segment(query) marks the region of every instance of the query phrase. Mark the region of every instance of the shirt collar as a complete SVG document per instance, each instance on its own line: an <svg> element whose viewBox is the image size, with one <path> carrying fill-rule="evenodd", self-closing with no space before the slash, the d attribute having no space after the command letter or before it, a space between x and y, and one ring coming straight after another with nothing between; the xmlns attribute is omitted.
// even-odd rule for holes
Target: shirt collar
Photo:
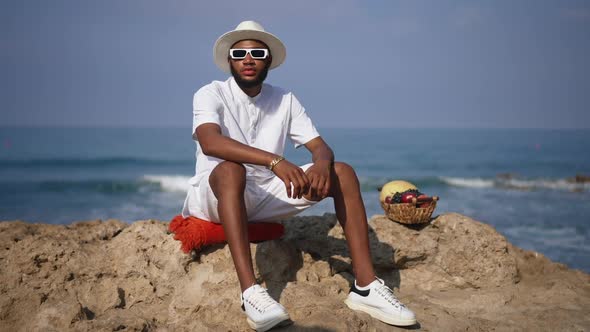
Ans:
<svg viewBox="0 0 590 332"><path fill-rule="evenodd" d="M234 96L236 96L240 101L245 102L250 102L255 103L264 95L267 88L266 89L266 84L263 83L262 86L261 90L259 94L253 97L248 96L239 86L235 80L234 77L230 77L229 80L230 87Z"/></svg>

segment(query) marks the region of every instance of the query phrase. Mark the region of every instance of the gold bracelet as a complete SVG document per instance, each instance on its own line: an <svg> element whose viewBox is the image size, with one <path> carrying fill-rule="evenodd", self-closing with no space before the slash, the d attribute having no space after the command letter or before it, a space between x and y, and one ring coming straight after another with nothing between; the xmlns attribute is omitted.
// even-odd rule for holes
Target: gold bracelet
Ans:
<svg viewBox="0 0 590 332"><path fill-rule="evenodd" d="M279 157L274 158L271 162L268 167L268 168L271 172L275 166L280 162L285 159L283 156L279 156Z"/></svg>

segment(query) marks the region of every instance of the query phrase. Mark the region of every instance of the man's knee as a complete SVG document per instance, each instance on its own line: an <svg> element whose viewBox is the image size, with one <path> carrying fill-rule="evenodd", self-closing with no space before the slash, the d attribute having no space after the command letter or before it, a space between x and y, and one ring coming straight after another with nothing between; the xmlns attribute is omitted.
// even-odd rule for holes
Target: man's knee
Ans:
<svg viewBox="0 0 590 332"><path fill-rule="evenodd" d="M216 196L226 190L238 190L243 192L246 181L246 169L242 164L229 161L223 161L216 166L212 171L209 177L209 183Z"/></svg>
<svg viewBox="0 0 590 332"><path fill-rule="evenodd" d="M346 193L357 192L358 194L359 188L359 184L357 176L353 168L349 165L345 163L341 162L335 162L331 188L329 196L334 197Z"/></svg>
<svg viewBox="0 0 590 332"><path fill-rule="evenodd" d="M334 168L335 174L339 177L344 177L346 178L351 177L356 178L356 174L354 170L351 166L346 163L342 162L335 162L334 164Z"/></svg>

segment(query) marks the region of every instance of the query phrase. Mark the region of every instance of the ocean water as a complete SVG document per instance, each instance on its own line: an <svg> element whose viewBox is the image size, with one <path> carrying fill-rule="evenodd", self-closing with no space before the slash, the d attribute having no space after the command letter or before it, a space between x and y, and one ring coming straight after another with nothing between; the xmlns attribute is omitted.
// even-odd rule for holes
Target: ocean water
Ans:
<svg viewBox="0 0 590 332"><path fill-rule="evenodd" d="M537 251L568 266L590 272L590 184L574 183L569 179L577 174L590 175L590 130L476 129L320 129L321 134L335 152L336 159L351 164L359 176L368 216L382 213L378 200L378 187L391 180L402 179L413 182L425 193L442 197L434 214L457 212L492 225L513 243L523 248ZM142 219L169 220L180 212L187 187L187 181L194 173L194 146L189 128L0 128L0 220L24 220L30 222L61 223L84 220L117 218L131 222ZM286 157L297 164L309 163L310 155L306 150L289 148ZM331 200L327 200L303 213L311 215L334 211Z"/></svg>

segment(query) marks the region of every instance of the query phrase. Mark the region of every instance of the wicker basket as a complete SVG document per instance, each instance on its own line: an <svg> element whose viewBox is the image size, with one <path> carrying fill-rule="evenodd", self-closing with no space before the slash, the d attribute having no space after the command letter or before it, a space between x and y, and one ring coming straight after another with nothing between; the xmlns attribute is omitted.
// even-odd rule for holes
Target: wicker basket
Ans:
<svg viewBox="0 0 590 332"><path fill-rule="evenodd" d="M417 224L429 222L435 209L438 198L436 195L427 207L420 208L416 207L416 203L398 203L390 204L381 202L381 205L389 219L404 224Z"/></svg>

